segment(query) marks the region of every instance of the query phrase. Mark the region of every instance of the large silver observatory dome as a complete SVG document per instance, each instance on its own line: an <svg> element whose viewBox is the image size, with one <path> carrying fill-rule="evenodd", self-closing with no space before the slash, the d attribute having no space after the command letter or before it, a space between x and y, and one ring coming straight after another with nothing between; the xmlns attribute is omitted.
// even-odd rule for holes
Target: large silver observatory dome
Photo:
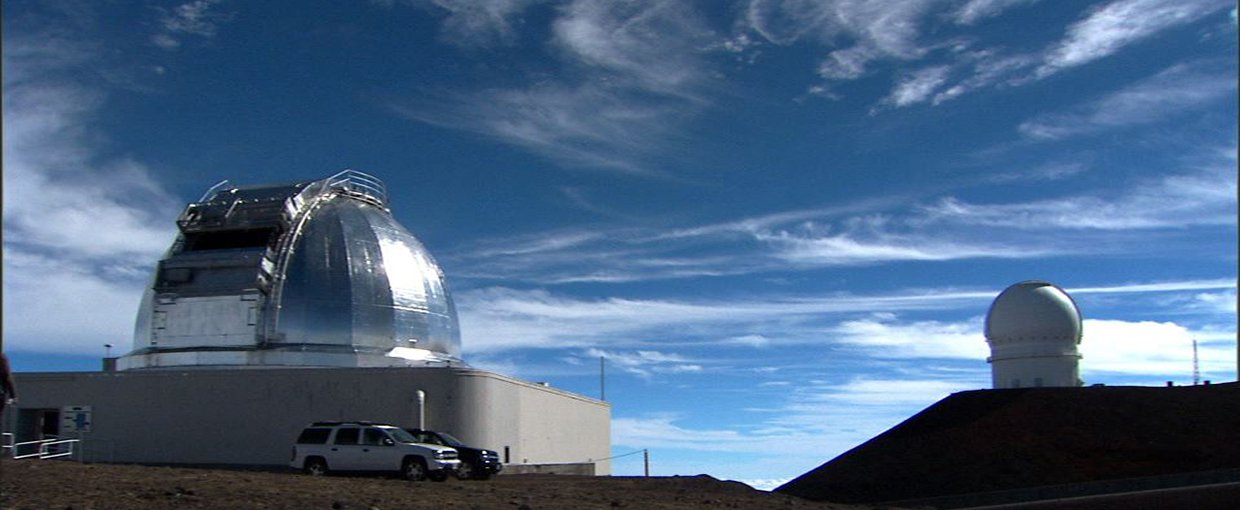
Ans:
<svg viewBox="0 0 1240 510"><path fill-rule="evenodd" d="M289 184L236 187L224 181L208 190L199 201L189 204L176 222L180 233L158 266L143 299L136 322L133 351L118 360L119 369L208 366L407 366L460 362L460 336L456 310L442 271L423 245L394 219L389 210L385 185L372 176L349 170L321 180Z"/></svg>

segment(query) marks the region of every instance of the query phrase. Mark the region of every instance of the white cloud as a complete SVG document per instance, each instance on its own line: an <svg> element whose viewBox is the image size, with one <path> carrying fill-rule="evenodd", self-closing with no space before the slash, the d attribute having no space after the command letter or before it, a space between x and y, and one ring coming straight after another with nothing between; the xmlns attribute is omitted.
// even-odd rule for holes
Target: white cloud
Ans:
<svg viewBox="0 0 1240 510"><path fill-rule="evenodd" d="M672 354L651 350L621 351L610 351L594 348L586 350L585 355L590 358L604 358L613 365L624 371L647 379L656 373L672 374L695 373L703 371L703 365L691 363L689 359L679 354Z"/></svg>
<svg viewBox="0 0 1240 510"><path fill-rule="evenodd" d="M966 382L951 380L880 379L857 377L845 384L831 387L825 393L807 396L805 402L826 402L838 405L852 406L899 407L907 406L924 407L955 392L978 388Z"/></svg>
<svg viewBox="0 0 1240 510"><path fill-rule="evenodd" d="M834 329L839 341L854 346L869 355L881 358L913 359L920 358L951 358L973 360L985 359L989 352L982 330L984 318L977 317L961 322L922 321L900 322L893 317L876 316L870 318L844 321Z"/></svg>
<svg viewBox="0 0 1240 510"><path fill-rule="evenodd" d="M194 0L169 9L154 7L160 12L159 25L161 30L151 36L151 42L157 46L166 50L174 50L182 46L179 37L189 35L209 39L215 37L220 25L231 20L235 16L231 13L222 13L212 8L222 0Z"/></svg>
<svg viewBox="0 0 1240 510"><path fill-rule="evenodd" d="M701 25L698 14L680 2L646 1L620 3L592 0L576 0L557 9L551 24L552 37L547 53L547 65L564 72L527 86L444 93L421 92L419 100L392 100L387 106L401 116L442 127L480 133L542 155L568 168L598 169L653 175L653 159L686 135L677 128L707 105L702 93L712 72L700 55L715 42ZM467 24L471 33L497 29L525 8L528 2L486 2L480 5L444 2L443 6L454 13L446 22L450 25L459 15L491 21Z"/></svg>
<svg viewBox="0 0 1240 510"><path fill-rule="evenodd" d="M1047 53L1046 60L1037 71L1038 77L1044 77L1067 68L1075 67L1110 55L1128 45L1147 38L1166 29L1187 24L1233 4L1229 1L1219 0L1118 0L1094 10L1084 19L1069 27L1066 37Z"/></svg>
<svg viewBox="0 0 1240 510"><path fill-rule="evenodd" d="M6 34L4 104L4 320L6 348L27 351L69 353L98 352L105 342L127 348L141 291L158 257L172 241L177 203L152 177L147 167L136 161L101 157L101 143L92 126L96 112L106 97L101 91L89 89L64 78L61 74L91 62L94 56L87 47L66 39L55 39L36 51L24 51L33 45L27 37L41 38L43 34Z"/></svg>
<svg viewBox="0 0 1240 510"><path fill-rule="evenodd" d="M547 82L535 84L523 89L496 89L472 92L426 93L418 100L392 100L386 106L395 113L412 120L451 129L480 133L544 156L567 167L579 169L599 169L639 174L653 174L643 162L677 137L671 130L681 100L664 97L636 98L637 90L611 87L599 82L586 81L578 84Z"/></svg>
<svg viewBox="0 0 1240 510"><path fill-rule="evenodd" d="M966 241L957 242L942 238L929 237L919 234L880 234L864 236L853 233L846 233L826 235L799 235L783 231L771 234L759 234L757 238L777 248L776 256L790 262L812 266L861 265L895 261L942 261L960 259L991 258L1022 258L1050 255L1054 253L1048 248L1037 248L1030 246L992 246Z"/></svg>
<svg viewBox="0 0 1240 510"><path fill-rule="evenodd" d="M747 26L769 41L784 46L807 38L834 47L841 46L835 42L843 37L854 42L851 46L831 51L819 66L818 74L829 80L855 79L865 74L868 63L880 58L905 60L920 58L927 51L919 42L921 19L936 3L931 0L848 1L828 3L793 0L751 0L744 15Z"/></svg>
<svg viewBox="0 0 1240 510"><path fill-rule="evenodd" d="M631 80L631 85L639 89L674 96L682 96L703 78L702 64L698 60L696 48L706 43L706 31L697 20L698 14L690 10L687 5L676 2L636 2L620 3L602 0L578 0L567 6L553 24L556 43L581 64L607 71L620 79Z"/></svg>
<svg viewBox="0 0 1240 510"><path fill-rule="evenodd" d="M801 381L796 387L769 403L775 405L766 415L753 418L744 425L696 427L680 416L672 414L612 418L612 443L617 446L650 449L657 461L660 450L738 454L762 453L768 457L778 454L771 468L783 472L800 472L808 470L862 443L952 392L978 388L975 383L959 380L854 378L845 382ZM726 477L729 470L725 467L711 472ZM762 481L741 477L745 483L763 485ZM739 471L752 474L751 468ZM783 483L771 481L771 487Z"/></svg>
<svg viewBox="0 0 1240 510"><path fill-rule="evenodd" d="M1153 241L1161 236L1174 237L1188 230L1234 225L1236 218L1234 151L1193 149L1163 169L1153 168L1160 175L1097 191L1024 202L976 203L948 196L918 207L916 198L894 196L894 200L863 200L830 208L794 210L695 226L670 226L662 229L629 227L555 231L493 239L446 254L451 266L466 268L459 276L480 279L524 280L545 285L580 282L622 282L795 271L823 267L860 266L899 261L931 262L976 259L1007 259L1133 252L1151 253L1151 247L1168 251L1184 247L1179 241L1162 244ZM1028 172L1000 174L995 180L1028 178L1049 180L1085 171L1079 163L1052 163ZM1030 232L1055 234L1030 236Z"/></svg>
<svg viewBox="0 0 1240 510"><path fill-rule="evenodd" d="M1069 294L1121 294L1144 293L1163 293L1168 292L1231 289L1233 293L1237 283L1234 279L1219 279L1215 280L1190 280L1142 284L1130 284L1100 287L1081 287L1068 289Z"/></svg>
<svg viewBox="0 0 1240 510"><path fill-rule="evenodd" d="M521 24L521 14L529 7L544 0L410 0L410 3L432 5L448 13L443 25L445 39L455 44L466 46L485 45L496 43L510 43L516 36L513 24Z"/></svg>
<svg viewBox="0 0 1240 510"><path fill-rule="evenodd" d="M1078 162L1051 162L1028 168L1024 168L1014 171L996 173L989 179L994 182L1043 181L1058 181L1084 173L1089 169L1088 165Z"/></svg>
<svg viewBox="0 0 1240 510"><path fill-rule="evenodd" d="M6 245L4 261L4 286L3 317L6 350L66 354L102 354L104 344L112 344L118 353L128 352L131 343L135 318L146 277L132 278L118 277L84 263L52 257L43 257Z"/></svg>
<svg viewBox="0 0 1240 510"><path fill-rule="evenodd" d="M1235 95L1236 85L1233 71L1208 63L1176 65L1142 81L1067 113L1044 114L1022 123L1019 127L1021 133L1033 139L1057 139L1107 130L1164 121L1211 106Z"/></svg>
<svg viewBox="0 0 1240 510"><path fill-rule="evenodd" d="M753 347L747 342L735 341L737 337L752 339L754 335L762 335L770 345L823 341L824 321L847 314L955 309L961 306L983 308L999 291L909 291L884 295L860 296L841 294L806 297L761 296L745 300L690 301L612 298L604 299L586 299L553 294L542 290L525 291L503 288L490 288L457 293L464 347L468 353L491 353L514 349L583 348L639 348L645 345L699 345L705 342L742 348ZM780 331L776 338L771 331Z"/></svg>
<svg viewBox="0 0 1240 510"><path fill-rule="evenodd" d="M947 80L948 75L951 70L950 66L936 66L917 71L904 77L897 86L884 101L897 107L902 107L926 101L932 97Z"/></svg>
<svg viewBox="0 0 1240 510"><path fill-rule="evenodd" d="M1024 230L1086 230L1109 231L1169 229L1177 230L1198 226L1235 225L1236 205L1234 192L1236 179L1233 164L1222 163L1206 168L1137 183L1116 197L1108 199L1092 196L1076 196L1021 203L999 204L972 204L951 197L925 208L926 221L990 227L1016 228Z"/></svg>
<svg viewBox="0 0 1240 510"><path fill-rule="evenodd" d="M881 55L873 48L861 45L833 51L818 65L817 74L822 77L829 80L849 80L858 78L864 75L870 62Z"/></svg>
<svg viewBox="0 0 1240 510"><path fill-rule="evenodd" d="M1026 4L1036 3L1039 0L970 0L962 6L952 15L956 22L965 25L970 25L975 23L982 19L996 16L1000 14L1005 10Z"/></svg>
<svg viewBox="0 0 1240 510"><path fill-rule="evenodd" d="M1084 322L1082 339L1079 349L1083 356L1081 363L1083 378L1088 383L1108 383L1108 377L1123 376L1148 378L1156 382L1166 377L1175 377L1183 381L1185 375L1191 374L1193 332L1176 323L1147 321L1135 322L1128 321L1088 319ZM1217 361L1212 352L1211 361Z"/></svg>
<svg viewBox="0 0 1240 510"><path fill-rule="evenodd" d="M828 82L857 79L870 73L876 62L923 60L945 48L948 61L909 75L880 104L904 106L930 101L935 106L981 88L1027 84L1065 69L1080 66L1118 52L1125 47L1175 27L1184 26L1232 4L1222 0L1118 0L1089 11L1083 18L1066 29L1065 37L1042 51L1016 54L1003 48L972 49L978 41L968 36L936 37L935 23L947 20L967 29L1013 8L1034 3L1038 0L970 0L946 12L937 9L944 3L931 0L907 0L816 2L796 0L750 0L744 12L743 24L769 42L781 45L806 42L822 44L827 54L817 66L817 73ZM811 86L813 94L839 99L828 84ZM950 80L951 75L961 76L959 82Z"/></svg>

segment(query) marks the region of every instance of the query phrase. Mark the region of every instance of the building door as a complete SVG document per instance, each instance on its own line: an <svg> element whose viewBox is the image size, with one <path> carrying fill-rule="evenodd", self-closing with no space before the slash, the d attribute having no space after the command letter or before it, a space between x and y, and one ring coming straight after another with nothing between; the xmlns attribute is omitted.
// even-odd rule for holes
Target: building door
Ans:
<svg viewBox="0 0 1240 510"><path fill-rule="evenodd" d="M59 437L60 431L60 413L58 409L19 409L18 420L15 436L17 442L32 441Z"/></svg>
<svg viewBox="0 0 1240 510"><path fill-rule="evenodd" d="M19 443L47 439L58 438L60 433L60 411L56 409L25 409L19 408L16 427L14 434L14 443ZM39 445L26 445L14 451L14 455L25 455L39 452Z"/></svg>
<svg viewBox="0 0 1240 510"><path fill-rule="evenodd" d="M60 410L42 410L40 430L40 435L39 439L55 439L60 437Z"/></svg>

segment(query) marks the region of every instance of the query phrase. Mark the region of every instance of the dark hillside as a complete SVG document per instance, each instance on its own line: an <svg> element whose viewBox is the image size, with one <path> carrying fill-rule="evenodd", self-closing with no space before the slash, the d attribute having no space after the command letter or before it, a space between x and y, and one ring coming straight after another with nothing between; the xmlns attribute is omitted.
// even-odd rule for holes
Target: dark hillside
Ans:
<svg viewBox="0 0 1240 510"><path fill-rule="evenodd" d="M889 501L1115 479L1240 468L1240 383L1179 387L1120 387L1042 388L970 391L953 394L873 439L775 490L808 499L847 502Z"/></svg>

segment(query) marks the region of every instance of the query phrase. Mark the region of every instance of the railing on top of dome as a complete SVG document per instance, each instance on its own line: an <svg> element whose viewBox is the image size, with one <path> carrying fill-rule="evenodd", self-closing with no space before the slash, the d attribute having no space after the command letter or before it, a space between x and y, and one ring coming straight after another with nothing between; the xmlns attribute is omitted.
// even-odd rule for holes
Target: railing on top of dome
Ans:
<svg viewBox="0 0 1240 510"><path fill-rule="evenodd" d="M369 200L386 209L388 205L386 185L376 177L362 172L350 169L346 169L324 180L324 189L339 189L352 196Z"/></svg>
<svg viewBox="0 0 1240 510"><path fill-rule="evenodd" d="M207 190L197 202L198 203L202 203L206 202L214 196L216 192L227 187L231 184L228 179L224 179L214 185Z"/></svg>

